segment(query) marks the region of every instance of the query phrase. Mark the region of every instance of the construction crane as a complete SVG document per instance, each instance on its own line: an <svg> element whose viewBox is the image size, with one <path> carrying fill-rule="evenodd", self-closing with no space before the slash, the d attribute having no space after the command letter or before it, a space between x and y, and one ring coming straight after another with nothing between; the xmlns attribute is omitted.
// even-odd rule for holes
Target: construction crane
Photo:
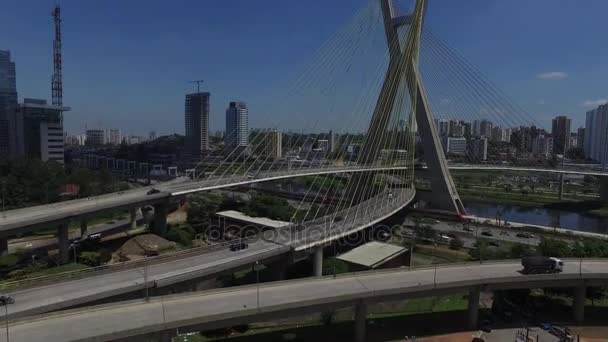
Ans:
<svg viewBox="0 0 608 342"><path fill-rule="evenodd" d="M61 23L60 8L58 4L53 11L52 16L54 17L55 31L55 38L53 44L54 73L52 79L52 104L56 106L62 106L62 55L61 50L62 46L61 39ZM61 120L63 123L63 116L61 113Z"/></svg>
<svg viewBox="0 0 608 342"><path fill-rule="evenodd" d="M188 82L191 83L196 83L197 93L200 93L200 85L205 81L203 80L195 80L193 81Z"/></svg>

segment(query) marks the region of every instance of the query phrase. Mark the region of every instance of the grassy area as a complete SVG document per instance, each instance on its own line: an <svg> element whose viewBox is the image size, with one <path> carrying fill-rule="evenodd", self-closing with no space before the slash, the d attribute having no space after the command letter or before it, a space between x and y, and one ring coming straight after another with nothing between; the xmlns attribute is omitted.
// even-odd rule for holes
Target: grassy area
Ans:
<svg viewBox="0 0 608 342"><path fill-rule="evenodd" d="M443 259L452 262L458 262L471 260L468 254L466 250L453 250L443 246L439 246L435 247L431 245L427 245L418 243L415 247L414 251L416 255L417 254L428 256L434 256L432 257Z"/></svg>
<svg viewBox="0 0 608 342"><path fill-rule="evenodd" d="M71 264L61 265L56 267L52 267L48 268L40 266L33 265L16 271L11 272L11 276L7 278L0 281L0 289L4 285L9 282L22 280L35 278L68 272L77 271L87 269L91 267L83 264L75 263L69 263Z"/></svg>
<svg viewBox="0 0 608 342"><path fill-rule="evenodd" d="M597 216L604 217L608 218L608 206L598 209L590 210L588 213L592 214Z"/></svg>
<svg viewBox="0 0 608 342"><path fill-rule="evenodd" d="M62 273L66 272L77 271L90 268L91 267L83 264L75 263L71 263L69 264L62 265L55 267L49 268L31 273L26 277L32 278L50 275Z"/></svg>
<svg viewBox="0 0 608 342"><path fill-rule="evenodd" d="M556 197L530 193L525 196L518 192L492 191L484 191L465 189L459 189L459 195L465 202L467 199L474 200L489 200L498 202L502 204L514 204L524 206L537 206L540 204L548 204L562 202Z"/></svg>

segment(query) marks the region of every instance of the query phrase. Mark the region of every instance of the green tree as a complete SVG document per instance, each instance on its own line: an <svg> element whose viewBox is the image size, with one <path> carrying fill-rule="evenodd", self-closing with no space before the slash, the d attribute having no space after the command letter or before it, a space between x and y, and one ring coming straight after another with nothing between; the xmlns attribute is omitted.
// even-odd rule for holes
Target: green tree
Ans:
<svg viewBox="0 0 608 342"><path fill-rule="evenodd" d="M464 245L464 244L463 240L457 237L451 239L449 245L450 249L457 250L463 247Z"/></svg>
<svg viewBox="0 0 608 342"><path fill-rule="evenodd" d="M540 254L544 256L563 257L569 257L573 256L572 254L572 250L570 246L567 242L563 240L546 238L543 237L540 243L537 248L537 250Z"/></svg>
<svg viewBox="0 0 608 342"><path fill-rule="evenodd" d="M213 218L220 209L224 200L221 196L213 194L202 194L200 195L194 195L189 197L188 199L187 222L198 232L204 232L211 223Z"/></svg>

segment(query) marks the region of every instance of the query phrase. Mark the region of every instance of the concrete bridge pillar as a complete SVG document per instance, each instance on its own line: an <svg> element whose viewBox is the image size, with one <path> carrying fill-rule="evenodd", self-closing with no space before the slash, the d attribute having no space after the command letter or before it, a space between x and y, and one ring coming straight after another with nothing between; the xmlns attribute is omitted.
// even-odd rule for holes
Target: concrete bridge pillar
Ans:
<svg viewBox="0 0 608 342"><path fill-rule="evenodd" d="M606 204L608 204L608 176L600 176L602 177L597 177L599 178L600 186L600 201Z"/></svg>
<svg viewBox="0 0 608 342"><path fill-rule="evenodd" d="M559 195L559 200L563 200L564 186L564 178L565 174L563 173L561 173L560 176L560 181L558 193Z"/></svg>
<svg viewBox="0 0 608 342"><path fill-rule="evenodd" d="M83 238L84 239L86 237L88 228L87 221L87 220L83 218L80 223L80 228L81 238Z"/></svg>
<svg viewBox="0 0 608 342"><path fill-rule="evenodd" d="M154 205L154 215L152 223L152 233L159 235L164 235L166 232L167 219L168 203L160 203Z"/></svg>
<svg viewBox="0 0 608 342"><path fill-rule="evenodd" d="M478 311L479 307L480 291L478 287L469 291L468 300L468 324L470 329L476 329L478 322Z"/></svg>
<svg viewBox="0 0 608 342"><path fill-rule="evenodd" d="M130 228L133 229L137 227L137 212L138 208L134 207L130 208Z"/></svg>
<svg viewBox="0 0 608 342"><path fill-rule="evenodd" d="M582 285L575 288L574 291L573 304L573 308L574 320L578 323L582 323L584 320L584 313L586 294L586 286Z"/></svg>
<svg viewBox="0 0 608 342"><path fill-rule="evenodd" d="M355 342L366 342L366 326L367 308L367 304L361 300L355 307Z"/></svg>
<svg viewBox="0 0 608 342"><path fill-rule="evenodd" d="M58 226L57 235L59 251L60 260L62 264L68 263L69 259L69 239L68 222L66 221Z"/></svg>
<svg viewBox="0 0 608 342"><path fill-rule="evenodd" d="M8 238L4 237L2 238L0 238L0 256L3 256L8 254Z"/></svg>
<svg viewBox="0 0 608 342"><path fill-rule="evenodd" d="M320 277L324 274L322 274L323 268L323 248L322 246L318 246L314 248L313 269L313 275L316 277Z"/></svg>

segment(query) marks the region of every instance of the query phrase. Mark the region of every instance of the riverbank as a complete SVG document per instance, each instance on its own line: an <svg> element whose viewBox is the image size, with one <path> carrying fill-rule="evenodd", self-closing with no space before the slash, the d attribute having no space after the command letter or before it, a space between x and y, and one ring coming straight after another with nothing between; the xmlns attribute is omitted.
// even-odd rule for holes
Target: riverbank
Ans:
<svg viewBox="0 0 608 342"><path fill-rule="evenodd" d="M520 193L500 192L490 192L466 189L458 189L459 195L465 204L469 201L501 205L515 205L524 207L537 208L540 206L544 208L559 210L570 212L582 213L601 218L608 218L608 205L603 205L597 201L577 201L567 198L561 201L557 198L540 194L531 193L526 195Z"/></svg>

